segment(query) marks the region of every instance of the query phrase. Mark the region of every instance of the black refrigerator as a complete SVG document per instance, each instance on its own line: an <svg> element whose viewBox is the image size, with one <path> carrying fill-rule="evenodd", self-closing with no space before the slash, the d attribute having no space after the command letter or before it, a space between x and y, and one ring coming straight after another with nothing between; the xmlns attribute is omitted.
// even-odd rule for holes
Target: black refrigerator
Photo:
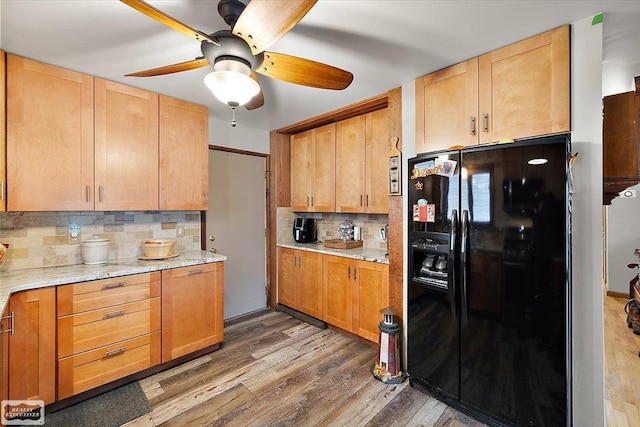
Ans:
<svg viewBox="0 0 640 427"><path fill-rule="evenodd" d="M411 386L426 392L490 425L503 426L570 426L570 249L569 138L563 135L518 142L423 154L408 160L408 258L407 369Z"/></svg>

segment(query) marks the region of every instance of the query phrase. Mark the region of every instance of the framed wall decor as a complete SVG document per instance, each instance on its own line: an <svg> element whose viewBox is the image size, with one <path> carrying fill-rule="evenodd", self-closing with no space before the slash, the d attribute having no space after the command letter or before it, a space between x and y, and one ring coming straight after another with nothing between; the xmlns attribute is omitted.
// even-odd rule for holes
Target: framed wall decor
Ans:
<svg viewBox="0 0 640 427"><path fill-rule="evenodd" d="M389 195L401 195L401 173L402 167L401 152L398 148L399 138L397 137L391 137L391 149L389 153Z"/></svg>

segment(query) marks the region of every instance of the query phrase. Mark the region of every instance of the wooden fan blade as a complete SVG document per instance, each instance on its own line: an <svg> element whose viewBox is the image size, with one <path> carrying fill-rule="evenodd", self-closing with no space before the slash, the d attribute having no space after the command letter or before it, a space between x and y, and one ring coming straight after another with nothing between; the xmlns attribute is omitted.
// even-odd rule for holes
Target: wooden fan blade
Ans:
<svg viewBox="0 0 640 427"><path fill-rule="evenodd" d="M256 68L256 72L269 77L295 84L325 89L341 90L347 88L351 83L353 79L353 74L347 71L325 64L302 58L279 53L268 52L264 52L264 59L261 65Z"/></svg>
<svg viewBox="0 0 640 427"><path fill-rule="evenodd" d="M234 34L244 39L251 48L253 56L266 50L294 27L308 12L318 0L252 0L246 7L238 19L232 30Z"/></svg>
<svg viewBox="0 0 640 427"><path fill-rule="evenodd" d="M171 65L165 66L143 71L132 73L125 75L127 77L145 77L156 76L186 71L203 67L209 65L208 61L204 57L200 57L193 60Z"/></svg>
<svg viewBox="0 0 640 427"><path fill-rule="evenodd" d="M175 30L180 32L200 42L206 40L214 44L219 46L219 43L208 35L198 30L192 28L165 14L151 5L142 0L122 0L120 1L144 14Z"/></svg>
<svg viewBox="0 0 640 427"><path fill-rule="evenodd" d="M260 90L260 92L256 95L247 103L243 106L248 110L252 110L260 107L264 105L264 96L262 90ZM251 76L255 81L259 83L257 73L253 72L252 71Z"/></svg>

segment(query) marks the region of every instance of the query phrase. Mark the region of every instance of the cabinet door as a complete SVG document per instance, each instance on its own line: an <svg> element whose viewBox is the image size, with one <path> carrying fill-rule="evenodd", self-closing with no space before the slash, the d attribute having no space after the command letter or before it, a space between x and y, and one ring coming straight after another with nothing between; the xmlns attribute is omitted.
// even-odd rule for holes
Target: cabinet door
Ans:
<svg viewBox="0 0 640 427"><path fill-rule="evenodd" d="M6 69L6 63L4 51L0 50L0 212L6 211L6 131Z"/></svg>
<svg viewBox="0 0 640 427"><path fill-rule="evenodd" d="M479 90L480 142L495 142L505 138L518 138L570 131L570 83L569 26L564 26L482 55L479 59Z"/></svg>
<svg viewBox="0 0 640 427"><path fill-rule="evenodd" d="M336 191L335 195L337 212L352 213L365 212L366 184L365 178L366 148L366 123L365 114L348 119L339 121L336 125L336 155L335 159L336 175Z"/></svg>
<svg viewBox="0 0 640 427"><path fill-rule="evenodd" d="M389 202L389 139L388 116L387 108L366 114L366 193L365 204L367 213L384 214L388 214Z"/></svg>
<svg viewBox="0 0 640 427"><path fill-rule="evenodd" d="M207 107L160 95L160 120L159 124L160 134L160 151L159 155L160 161L159 181L160 187L160 210L206 210L208 206L208 111Z"/></svg>
<svg viewBox="0 0 640 427"><path fill-rule="evenodd" d="M291 308L297 309L295 297L295 288L297 279L298 265L297 251L287 248L278 248L278 303L282 304Z"/></svg>
<svg viewBox="0 0 640 427"><path fill-rule="evenodd" d="M291 161L290 166L291 180L291 209L295 212L306 212L312 210L311 204L312 184L313 173L312 171L313 159L312 142L313 136L311 130L292 135L290 141L291 147Z"/></svg>
<svg viewBox="0 0 640 427"><path fill-rule="evenodd" d="M95 87L95 210L158 210L158 94L96 78Z"/></svg>
<svg viewBox="0 0 640 427"><path fill-rule="evenodd" d="M48 287L39 289L19 292L11 296L9 306L14 315L14 334L9 337L9 398L15 400L43 400L46 405L55 401L56 361L56 330L55 287Z"/></svg>
<svg viewBox="0 0 640 427"><path fill-rule="evenodd" d="M324 306L324 313L323 320L347 331L352 331L353 321L353 275L355 271L352 260L348 258L326 255L323 258Z"/></svg>
<svg viewBox="0 0 640 427"><path fill-rule="evenodd" d="M378 326L383 317L380 313L380 310L389 306L389 265L371 262L360 261L357 263L356 276L356 288L354 294L354 328L353 332L371 341L378 342L379 329Z"/></svg>
<svg viewBox="0 0 640 427"><path fill-rule="evenodd" d="M335 164L335 124L331 124L313 129L313 166L313 187L311 204L313 212L335 212L336 203L335 198L336 173Z"/></svg>
<svg viewBox="0 0 640 427"><path fill-rule="evenodd" d="M323 263L323 255L320 253L316 253L305 251L297 251L299 260L299 279L296 288L298 310L319 319L323 318L323 283L322 279Z"/></svg>
<svg viewBox="0 0 640 427"><path fill-rule="evenodd" d="M478 127L478 59L474 58L419 78L416 82L416 154L446 149L454 145L470 146L478 143L477 131Z"/></svg>
<svg viewBox="0 0 640 427"><path fill-rule="evenodd" d="M222 262L166 270L162 271L162 362L166 362L223 341L223 298L224 266Z"/></svg>
<svg viewBox="0 0 640 427"><path fill-rule="evenodd" d="M1 389L0 398L2 400L8 400L9 374L9 337L10 333L8 329L12 326L11 321L8 317L11 312L8 303L7 306L2 314L2 318L0 320L0 332L2 335L0 338L0 356L2 356L0 370L0 385Z"/></svg>
<svg viewBox="0 0 640 427"><path fill-rule="evenodd" d="M93 210L94 158L93 144L94 132L94 102L93 77L11 55L7 55L7 157L8 211L72 211Z"/></svg>
<svg viewBox="0 0 640 427"><path fill-rule="evenodd" d="M605 97L603 101L603 178L638 178L640 174L638 152L639 140L640 96L633 92L626 92Z"/></svg>

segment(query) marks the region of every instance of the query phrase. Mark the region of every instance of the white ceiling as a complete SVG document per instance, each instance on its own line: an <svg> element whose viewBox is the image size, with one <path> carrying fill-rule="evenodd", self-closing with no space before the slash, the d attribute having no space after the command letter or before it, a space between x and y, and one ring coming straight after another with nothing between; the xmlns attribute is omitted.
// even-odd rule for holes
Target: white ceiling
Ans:
<svg viewBox="0 0 640 427"><path fill-rule="evenodd" d="M320 0L297 26L268 50L328 63L354 73L354 82L345 91L332 91L303 87L259 76L266 105L253 111L237 109L236 118L241 125L264 130L276 129L379 94L400 86L422 75L558 26L591 17L600 12L615 12L616 26L612 36L604 38L615 47L616 57L629 55L628 48L618 47L631 37L640 36L640 1L583 1L579 0L555 1L446 1ZM142 78L123 77L128 73L190 60L200 56L200 44L116 0L0 0L0 47L7 52L209 106L212 117L227 121L231 119L231 110L215 99L203 84L203 78L210 71L209 67L165 76ZM217 14L217 0L148 0L151 4L183 23L206 33L228 28ZM633 58L627 58L627 62L640 63L640 42L634 38ZM636 30L625 30L630 25Z"/></svg>

